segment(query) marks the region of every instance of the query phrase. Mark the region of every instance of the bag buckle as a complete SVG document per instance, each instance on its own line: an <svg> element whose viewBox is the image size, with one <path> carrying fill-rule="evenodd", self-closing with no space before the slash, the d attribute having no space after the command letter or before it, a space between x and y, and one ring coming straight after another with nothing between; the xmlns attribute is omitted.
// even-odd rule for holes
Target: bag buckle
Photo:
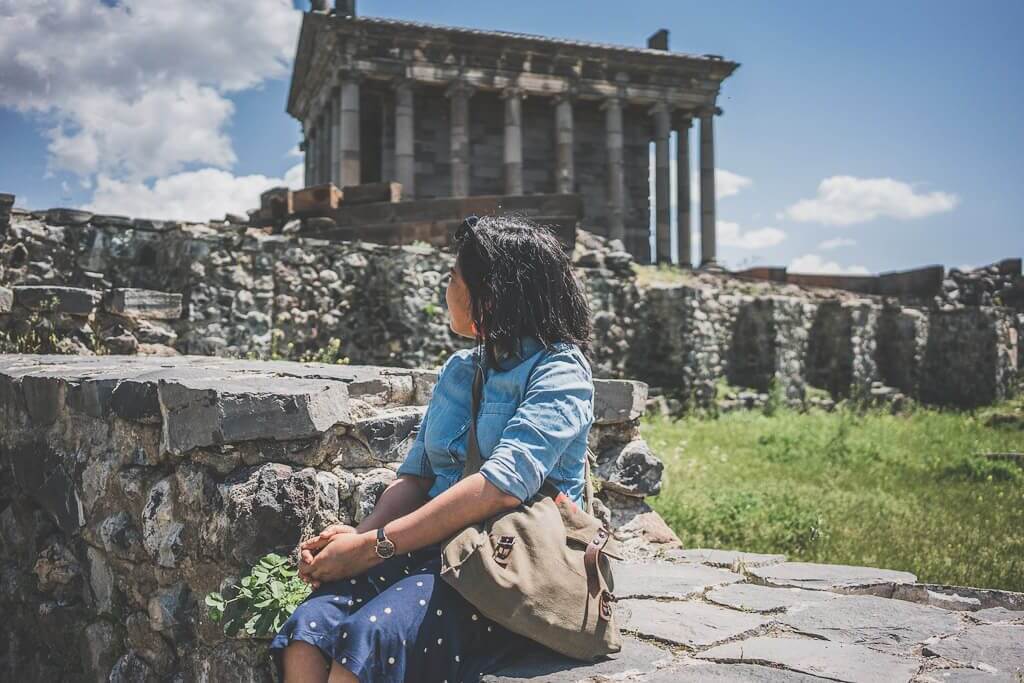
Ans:
<svg viewBox="0 0 1024 683"><path fill-rule="evenodd" d="M513 546L515 538L511 535L501 535L495 547L494 556L495 559L501 562L507 561Z"/></svg>
<svg viewBox="0 0 1024 683"><path fill-rule="evenodd" d="M600 597L599 606L599 613L601 618L607 621L611 619L612 617L611 601L614 600L614 596L609 590L603 590Z"/></svg>

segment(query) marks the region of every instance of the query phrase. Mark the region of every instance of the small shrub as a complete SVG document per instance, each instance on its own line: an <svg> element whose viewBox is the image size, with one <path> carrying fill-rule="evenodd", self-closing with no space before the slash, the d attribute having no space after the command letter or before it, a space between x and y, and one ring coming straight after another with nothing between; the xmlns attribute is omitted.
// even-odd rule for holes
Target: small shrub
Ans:
<svg viewBox="0 0 1024 683"><path fill-rule="evenodd" d="M205 600L211 620L218 623L223 621L224 632L234 638L240 631L249 636L264 637L274 635L295 609L311 592L310 586L302 581L288 559L274 553L264 556L242 581L227 592L234 597L226 597L219 592L212 592L206 595Z"/></svg>

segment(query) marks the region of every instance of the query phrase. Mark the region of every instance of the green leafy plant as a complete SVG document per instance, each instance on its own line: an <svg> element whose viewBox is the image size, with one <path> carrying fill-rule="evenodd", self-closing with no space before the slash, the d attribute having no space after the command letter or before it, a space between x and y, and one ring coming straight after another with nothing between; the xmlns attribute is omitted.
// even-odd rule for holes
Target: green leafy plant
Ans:
<svg viewBox="0 0 1024 683"><path fill-rule="evenodd" d="M233 637L242 632L249 636L262 637L273 635L301 602L308 596L312 589L298 577L297 571L287 558L271 553L261 558L248 575L226 592L228 597L217 591L208 593L205 598L209 616L216 623L223 622L224 633Z"/></svg>

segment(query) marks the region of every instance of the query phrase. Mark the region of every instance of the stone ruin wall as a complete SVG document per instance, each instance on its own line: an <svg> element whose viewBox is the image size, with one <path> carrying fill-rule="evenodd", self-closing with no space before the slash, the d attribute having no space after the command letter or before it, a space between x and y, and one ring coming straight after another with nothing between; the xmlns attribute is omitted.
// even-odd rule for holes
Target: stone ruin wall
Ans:
<svg viewBox="0 0 1024 683"><path fill-rule="evenodd" d="M105 357L3 355L0 359L0 601L4 614L0 678L5 680L216 681L270 680L264 641L229 637L206 617L203 595L231 585L268 551L290 554L301 539L333 522L356 523L370 512L408 450L436 379L434 371L204 358ZM597 455L600 509L628 548L651 541L678 541L642 500L659 491L662 467L638 434L647 388L639 382L597 380L591 446Z"/></svg>
<svg viewBox="0 0 1024 683"><path fill-rule="evenodd" d="M422 245L387 246L361 242L333 242L266 233L231 224L181 225L172 222L96 216L62 209L32 214L14 214L0 245L0 335L24 328L27 316L43 317L59 336L77 337L84 348L90 335L107 350L118 350L264 358L273 355L299 358L340 339L339 355L355 363L430 368L467 343L449 332L444 307L444 276L453 261L449 252ZM630 257L619 244L579 231L573 260L594 308L595 333L592 360L596 377L639 379L664 392L706 403L716 398L726 408L763 403L774 381L788 401L804 403L809 395L825 404L851 396L889 399L898 394L936 404L971 408L1014 394L1024 365L1024 308L966 305L960 300L1021 287L1020 276L951 271L944 300L925 306L831 290L748 281L712 273L686 273L665 284L639 282ZM22 285L71 285L108 293L117 288L141 288L182 295L182 317L160 320L111 312L100 294L86 294L95 304L73 313L43 310L40 293L22 291Z"/></svg>

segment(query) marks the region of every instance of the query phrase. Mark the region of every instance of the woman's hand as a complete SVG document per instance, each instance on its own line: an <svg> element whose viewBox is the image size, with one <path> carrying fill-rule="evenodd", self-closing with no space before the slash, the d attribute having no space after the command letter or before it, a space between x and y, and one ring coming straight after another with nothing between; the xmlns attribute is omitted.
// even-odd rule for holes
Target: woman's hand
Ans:
<svg viewBox="0 0 1024 683"><path fill-rule="evenodd" d="M334 524L327 527L316 536L310 538L300 544L300 558L307 557L307 562L311 561L313 556L326 546L328 542L338 534L347 533L357 533L357 531L353 526L342 524Z"/></svg>
<svg viewBox="0 0 1024 683"><path fill-rule="evenodd" d="M307 561L304 550L300 561L299 576L317 590L323 581L333 581L358 575L379 563L381 559L375 552L376 532L355 533L351 532L336 533L318 553Z"/></svg>

